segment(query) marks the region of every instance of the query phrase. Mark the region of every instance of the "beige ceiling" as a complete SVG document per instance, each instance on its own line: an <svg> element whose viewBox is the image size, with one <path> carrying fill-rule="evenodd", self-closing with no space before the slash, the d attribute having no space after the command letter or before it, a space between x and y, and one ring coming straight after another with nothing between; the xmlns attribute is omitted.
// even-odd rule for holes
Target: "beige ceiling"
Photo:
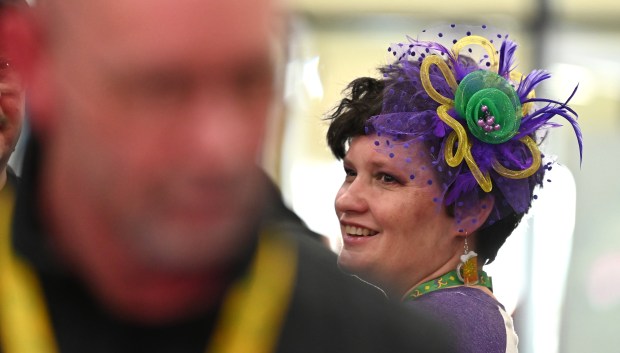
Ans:
<svg viewBox="0 0 620 353"><path fill-rule="evenodd" d="M390 14L413 15L420 17L441 18L445 19L471 17L479 18L489 15L507 15L519 20L526 20L537 16L544 1L552 13L564 18L582 22L591 22L597 24L617 25L617 20L620 15L620 1L612 0L446 0L440 1L390 0L287 0L291 7L296 11L306 14L318 16L347 16L373 14Z"/></svg>
<svg viewBox="0 0 620 353"><path fill-rule="evenodd" d="M461 17L465 15L475 16L493 13L507 13L521 17L533 14L536 9L536 0L467 0L420 1L408 0L289 0L291 5L295 10L306 13L318 15L328 15L384 13L395 13L421 16L426 14L435 17L439 15L447 17Z"/></svg>

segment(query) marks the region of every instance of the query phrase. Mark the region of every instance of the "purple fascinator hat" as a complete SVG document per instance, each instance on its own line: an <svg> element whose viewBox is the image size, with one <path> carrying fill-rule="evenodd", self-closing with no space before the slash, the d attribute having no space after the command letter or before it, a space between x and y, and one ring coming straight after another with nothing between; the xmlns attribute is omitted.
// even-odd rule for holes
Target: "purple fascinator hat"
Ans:
<svg viewBox="0 0 620 353"><path fill-rule="evenodd" d="M417 38L408 37L406 42L391 45L387 50L394 61L382 70L386 83L381 114L369 118L366 127L366 134L375 133L378 137L375 143L377 150L387 154L396 161L410 166L412 180L418 173L428 175L424 170L434 170L432 179L425 178L424 183L439 185L440 193L432 197L435 203L454 207L456 221L460 223L475 207L486 207L482 200L491 194L494 199L494 206L483 228L496 222L512 212L523 214L530 208L535 186L542 186L545 170L551 169L553 162L546 159L539 149L539 145L549 129L562 125L549 121L555 117L565 119L572 127L578 141L580 160L582 156L582 135L577 122L578 114L567 105L578 88L563 102L536 97L534 89L552 76L544 70L535 70L525 75L516 71L515 56L517 44L509 39L507 34L484 26L472 27L452 24L441 30L425 31ZM421 165L413 166L411 153L402 153L417 142L424 145Z"/></svg>

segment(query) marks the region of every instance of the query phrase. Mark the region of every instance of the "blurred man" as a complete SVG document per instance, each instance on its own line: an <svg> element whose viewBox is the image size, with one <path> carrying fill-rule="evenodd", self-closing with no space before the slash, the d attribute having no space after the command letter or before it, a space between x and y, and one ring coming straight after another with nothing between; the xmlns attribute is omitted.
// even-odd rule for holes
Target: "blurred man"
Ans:
<svg viewBox="0 0 620 353"><path fill-rule="evenodd" d="M273 5L267 0L88 0L38 0L34 14L4 18L0 40L15 33L24 44L11 46L10 56L17 59L29 85L33 137L28 144L13 225L13 243L4 245L0 274L2 285L0 324L3 352L153 352L336 352L443 351L434 326L418 316L401 316L369 287L336 271L334 256L309 237L297 235L307 231L297 222L284 220L281 201L270 197L269 183L256 164L274 91L271 45L276 21Z"/></svg>
<svg viewBox="0 0 620 353"><path fill-rule="evenodd" d="M4 44L0 41L0 191L8 184L14 188L17 186L18 180L15 174L8 164L9 160L17 144L20 134L24 117L24 92L23 85L15 70L13 61L7 54L7 49ZM0 0L0 14L9 11L13 11L21 6L26 6L25 2L21 0ZM12 40L10 37L5 40Z"/></svg>

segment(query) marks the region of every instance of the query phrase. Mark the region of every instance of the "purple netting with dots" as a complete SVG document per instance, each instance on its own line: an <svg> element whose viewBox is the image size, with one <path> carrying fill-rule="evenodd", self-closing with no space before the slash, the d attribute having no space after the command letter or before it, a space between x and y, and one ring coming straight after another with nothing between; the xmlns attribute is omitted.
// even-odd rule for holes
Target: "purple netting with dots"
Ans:
<svg viewBox="0 0 620 353"><path fill-rule="evenodd" d="M464 161L456 167L447 166L444 156L445 139L453 130L439 118L436 111L439 104L428 96L420 80L420 64L428 55L439 55L447 62L458 83L464 77L475 70L488 69L491 65L487 52L479 46L471 45L462 49L459 56L454 57L450 49L454 43L465 36L476 35L485 37L496 47L499 60L498 74L508 79L515 65L513 56L517 45L508 39L508 34L485 26L465 26L454 24L430 31L424 30L416 39L408 37L408 42L393 44L387 49L395 61L384 70L386 85L382 112L368 121L367 134L378 134L375 144L378 151L389 155L392 160L406 168L412 181L419 174L424 174L427 179L417 181L423 185L434 185L438 191L431 197L439 205L453 205L457 224L466 218L477 224L477 219L468 217L487 205L483 200L488 194L483 192ZM523 117L517 136L505 143L491 144L478 140L468 132L468 139L473 142L471 153L481 171L490 175L493 186L494 207L484 226L490 225L513 212L524 213L530 208L532 191L536 185L542 185L545 170L551 168L552 162L544 161L534 175L524 179L509 179L498 174L491 166L495 159L508 169L523 170L531 164L532 158L528 149L518 138L529 135L536 140L537 132L560 125L548 122L554 116L559 115L570 122L577 136L581 153L581 133L576 122L577 114L564 103L545 99L527 99L528 94L541 82L551 76L542 70L535 70L519 82L511 82L523 104L530 102L543 102L548 104L540 109L533 109ZM442 95L454 99L454 93L439 70L434 65L430 71L430 79L434 88ZM450 109L449 114L468 130L464 119Z"/></svg>

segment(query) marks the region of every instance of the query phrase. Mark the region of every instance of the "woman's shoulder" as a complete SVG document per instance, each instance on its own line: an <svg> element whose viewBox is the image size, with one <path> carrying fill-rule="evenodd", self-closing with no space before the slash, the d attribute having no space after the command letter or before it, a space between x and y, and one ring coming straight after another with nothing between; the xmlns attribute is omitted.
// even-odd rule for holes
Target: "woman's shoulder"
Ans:
<svg viewBox="0 0 620 353"><path fill-rule="evenodd" d="M457 336L459 351L464 352L475 352L480 351L489 352L516 352L517 339L511 318L505 311L503 306L495 299L481 290L475 288L462 286L438 290L424 295L414 300L408 301L406 305L432 314L445 323Z"/></svg>
<svg viewBox="0 0 620 353"><path fill-rule="evenodd" d="M504 310L503 305L490 295L489 295L482 290L475 287L462 286L458 286L434 291L423 295L414 300L410 301L412 303L423 303L431 305L439 305L452 307L457 305L460 306L465 302L472 306L491 309L495 311L498 307Z"/></svg>

